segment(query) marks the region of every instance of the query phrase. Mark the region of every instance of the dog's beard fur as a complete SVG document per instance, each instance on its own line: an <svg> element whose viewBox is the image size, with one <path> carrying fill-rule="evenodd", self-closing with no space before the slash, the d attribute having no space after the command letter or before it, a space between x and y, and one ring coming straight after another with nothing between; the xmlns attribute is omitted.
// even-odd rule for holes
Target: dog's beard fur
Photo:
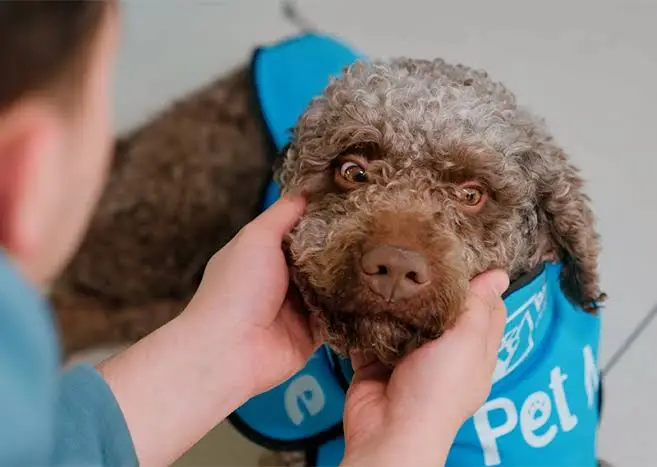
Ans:
<svg viewBox="0 0 657 467"><path fill-rule="evenodd" d="M468 274L463 259L465 249L459 240L448 232L436 227L432 217L426 216L426 212L408 210L404 212L384 210L371 213L355 211L350 203L340 203L348 212L343 215L335 211L337 204L329 198L327 205L322 202L312 205L308 214L291 234L287 244L293 282L300 291L307 309L314 317L315 332L334 349L345 356L354 350L373 352L382 362L394 364L408 352L428 341L438 337L455 323L465 298ZM383 241L422 252L426 255L434 278L441 277L420 293L410 298L392 303L384 301L367 287L359 273L358 261L366 247ZM329 205L334 208L333 222L325 223L324 208Z"/></svg>

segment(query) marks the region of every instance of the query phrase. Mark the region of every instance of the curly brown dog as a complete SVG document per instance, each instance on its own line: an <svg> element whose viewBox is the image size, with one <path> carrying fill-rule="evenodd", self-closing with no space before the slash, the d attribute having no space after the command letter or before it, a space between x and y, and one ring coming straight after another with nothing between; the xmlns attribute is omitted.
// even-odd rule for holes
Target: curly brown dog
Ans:
<svg viewBox="0 0 657 467"><path fill-rule="evenodd" d="M327 88L324 95L313 102L299 121L280 175L284 190L303 191L309 198L308 212L288 240L293 276L309 310L320 319L323 337L338 351L373 350L381 360L392 363L423 342L435 338L452 325L461 310L469 279L490 268L504 268L513 280L550 258L565 263L562 284L569 299L591 312L604 297L599 288L597 266L599 249L594 219L577 170L551 136L541 120L517 105L514 95L483 72L438 61L400 59L385 63L355 64Z"/></svg>

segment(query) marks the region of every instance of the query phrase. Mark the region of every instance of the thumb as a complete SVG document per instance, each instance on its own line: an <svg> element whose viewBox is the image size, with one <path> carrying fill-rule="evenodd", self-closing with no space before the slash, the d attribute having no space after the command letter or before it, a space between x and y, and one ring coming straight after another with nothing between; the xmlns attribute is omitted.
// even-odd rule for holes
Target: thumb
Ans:
<svg viewBox="0 0 657 467"><path fill-rule="evenodd" d="M265 233L268 237L277 239L277 241L282 239L296 224L305 211L306 201L302 196L289 194L281 197L270 207L253 220L251 224L257 231Z"/></svg>
<svg viewBox="0 0 657 467"><path fill-rule="evenodd" d="M475 277L470 283L464 311L458 321L454 330L460 338L483 339L487 346L499 346L506 318L505 306L501 296L509 284L509 279L505 272L498 270L492 270Z"/></svg>
<svg viewBox="0 0 657 467"><path fill-rule="evenodd" d="M493 299L492 306L490 310L488 331L487 336L487 354L492 360L491 364L495 363L507 320L507 312L506 307L501 295L508 287L508 277L505 275L498 280L505 280L505 282L498 283L498 285L505 284L503 288L498 288L494 289L503 291L497 296L498 297Z"/></svg>
<svg viewBox="0 0 657 467"><path fill-rule="evenodd" d="M373 380L387 382L393 369L386 366L382 363L371 353L359 351L351 351L350 357L354 373L352 381Z"/></svg>
<svg viewBox="0 0 657 467"><path fill-rule="evenodd" d="M358 418L367 419L366 413L372 411L374 406L379 404L386 399L386 392L391 372L389 368L387 368L374 357L366 352L352 351L350 356L354 373L347 394L346 420L352 425L352 419L359 423ZM361 414L364 410L365 414Z"/></svg>

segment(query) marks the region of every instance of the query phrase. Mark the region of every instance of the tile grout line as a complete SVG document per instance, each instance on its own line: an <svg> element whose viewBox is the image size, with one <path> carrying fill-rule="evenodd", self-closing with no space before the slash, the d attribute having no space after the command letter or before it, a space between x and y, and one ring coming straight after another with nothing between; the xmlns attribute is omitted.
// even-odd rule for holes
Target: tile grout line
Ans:
<svg viewBox="0 0 657 467"><path fill-rule="evenodd" d="M610 358L605 366L602 370L602 373L605 377L624 356L627 352L636 342L641 336L641 335L648 327L657 315L657 305L655 305L634 328L634 329Z"/></svg>

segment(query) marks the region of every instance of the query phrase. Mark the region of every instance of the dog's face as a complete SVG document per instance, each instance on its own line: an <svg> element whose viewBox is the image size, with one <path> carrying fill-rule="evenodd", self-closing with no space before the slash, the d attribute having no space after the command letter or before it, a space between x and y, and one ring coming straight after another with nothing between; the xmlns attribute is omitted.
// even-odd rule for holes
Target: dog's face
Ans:
<svg viewBox="0 0 657 467"><path fill-rule="evenodd" d="M504 268L513 278L536 267L542 260L559 258L565 262L564 287L570 298L586 307L599 298L596 269L597 246L590 213L576 172L536 118L517 107L514 96L482 73L460 66L454 67L439 61L400 60L385 64L355 64L329 86L323 96L312 103L299 122L280 175L285 191L302 190L309 200L307 213L288 239L293 278L309 310L317 315L323 337L338 351L373 350L382 361L393 363L408 351L448 329L462 310L469 279L490 268Z"/></svg>

